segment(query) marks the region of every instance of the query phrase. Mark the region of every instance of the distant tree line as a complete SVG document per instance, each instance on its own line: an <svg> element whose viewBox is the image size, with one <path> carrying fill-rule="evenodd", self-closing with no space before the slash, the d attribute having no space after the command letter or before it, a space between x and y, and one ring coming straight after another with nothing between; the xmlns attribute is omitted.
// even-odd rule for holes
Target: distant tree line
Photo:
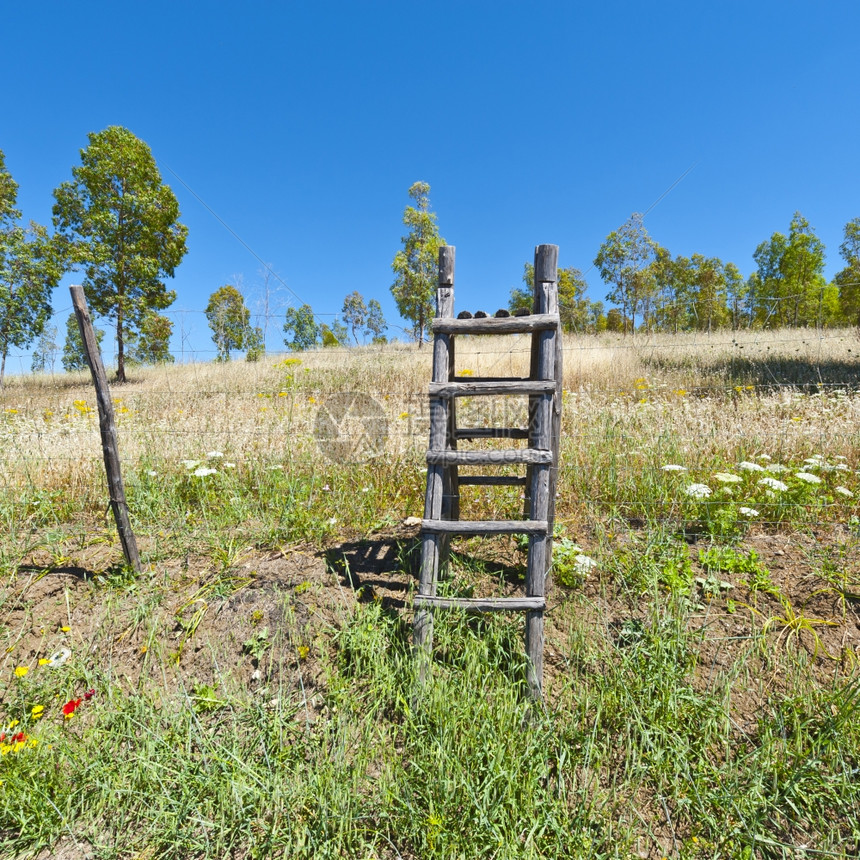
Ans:
<svg viewBox="0 0 860 860"><path fill-rule="evenodd" d="M724 329L860 325L860 217L846 223L840 253L845 265L829 284L824 276L825 246L799 211L792 217L787 234L776 232L754 250L755 271L745 278L734 263L696 253L689 257L673 255L649 236L638 213L608 235L593 262L608 289L606 300L614 306L605 311L602 302L585 299L587 285L581 271L573 267L559 270L559 300L563 326L568 331L590 332L611 331L709 331ZM522 288L512 288L509 302L510 310L532 306L533 266L525 264Z"/></svg>

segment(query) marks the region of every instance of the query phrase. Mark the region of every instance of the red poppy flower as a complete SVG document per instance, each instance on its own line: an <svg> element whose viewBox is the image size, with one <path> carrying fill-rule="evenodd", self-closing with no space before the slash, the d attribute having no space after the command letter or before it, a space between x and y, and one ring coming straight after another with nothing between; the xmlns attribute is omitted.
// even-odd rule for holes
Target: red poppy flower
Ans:
<svg viewBox="0 0 860 860"><path fill-rule="evenodd" d="M71 716L79 706L82 700L81 698L69 700L63 707L62 711L65 716Z"/></svg>
<svg viewBox="0 0 860 860"><path fill-rule="evenodd" d="M12 736L11 741L15 743L22 742L25 740L26 736L23 731Z"/></svg>
<svg viewBox="0 0 860 860"><path fill-rule="evenodd" d="M86 691L84 695L84 699L86 700L90 700L95 694L95 690L93 689L89 689L91 690Z"/></svg>

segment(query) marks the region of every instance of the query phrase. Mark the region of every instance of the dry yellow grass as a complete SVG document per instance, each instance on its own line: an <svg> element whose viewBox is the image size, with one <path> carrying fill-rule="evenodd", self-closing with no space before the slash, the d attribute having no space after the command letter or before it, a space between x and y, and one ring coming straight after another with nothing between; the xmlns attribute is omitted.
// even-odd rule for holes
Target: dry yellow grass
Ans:
<svg viewBox="0 0 860 860"><path fill-rule="evenodd" d="M635 336L565 337L564 451L569 462L594 469L596 450L610 447L631 464L644 457L650 461L666 453L702 462L721 456L729 459L761 453L793 457L821 451L855 460L860 447L860 398L856 390L860 375L860 344L853 330L789 331ZM114 388L122 456L127 463L175 461L198 458L215 449L232 458L283 462L288 458L317 456L313 429L320 405L336 392L359 391L372 395L382 406L389 427L388 452L392 457L418 458L426 445L426 394L433 348L393 345L268 357L258 363L198 364L133 370L130 383ZM8 486L22 483L75 488L98 471L101 453L93 393L86 374L62 376L13 377L0 395L0 479ZM525 374L528 366L529 342L525 335L490 339L458 338L456 367L459 373L500 376ZM524 421L524 405L472 401L460 404L461 413L472 411L471 421Z"/></svg>

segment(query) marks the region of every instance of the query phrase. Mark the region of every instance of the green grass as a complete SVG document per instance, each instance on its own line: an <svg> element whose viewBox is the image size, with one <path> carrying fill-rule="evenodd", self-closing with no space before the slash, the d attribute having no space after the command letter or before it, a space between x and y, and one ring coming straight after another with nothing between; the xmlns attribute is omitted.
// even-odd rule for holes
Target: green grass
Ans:
<svg viewBox="0 0 860 860"><path fill-rule="evenodd" d="M679 377L645 380L641 365L623 381L608 374L604 387L567 393L557 516L560 526L548 618L547 700L539 706L528 699L521 618L438 614L430 679L422 688L415 678L408 591L401 606L374 599L374 574L361 574L366 589L353 595L341 546L392 533L402 581L411 561L402 519L423 509L422 427L387 457L359 464L329 462L313 447L311 398L358 380L357 388L390 383L402 394L426 387L426 366L392 382L404 356L393 353L364 377L348 362L248 370L261 376L230 390L239 399L191 394L149 402L130 387L122 393L131 406L121 438L135 447L124 462L131 517L143 548L146 573L136 578L122 566L97 457L13 455L0 483L0 571L7 584L0 598L2 723L8 728L0 750L0 855L21 858L77 842L100 858L683 858L856 857L860 849L860 672L854 628L860 598L856 395L795 396L789 392L718 390L736 381L714 366L705 391L680 394ZM238 614L233 659L258 663L263 678L255 688L200 631L254 584L259 558L278 550L328 554L332 584L295 583L274 617L252 602ZM69 589L58 584L50 618L34 617L27 589L87 573L75 594L103 613L105 622L60 670L37 665L68 610ZM477 540L455 546L451 578L439 590L459 594L517 585L522 556L513 541L483 555ZM472 517L512 515L519 495L490 489L463 501ZM37 405L6 420L3 431L24 443L49 426ZM96 430L91 417L71 411L54 443ZM113 645L133 642L144 672L113 662ZM391 427L405 427L403 396L386 405ZM90 689L97 691L66 720L60 709ZM699 499L685 492L695 482L712 490ZM47 391L44 397L70 401L79 393ZM784 491L760 483L765 476L784 482Z"/></svg>

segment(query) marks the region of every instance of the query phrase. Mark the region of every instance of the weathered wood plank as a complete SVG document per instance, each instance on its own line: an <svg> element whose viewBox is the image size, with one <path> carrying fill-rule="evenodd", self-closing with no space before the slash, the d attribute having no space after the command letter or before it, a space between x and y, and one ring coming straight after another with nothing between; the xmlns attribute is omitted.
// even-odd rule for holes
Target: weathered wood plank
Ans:
<svg viewBox="0 0 860 860"><path fill-rule="evenodd" d="M445 538L438 533L425 532L422 536L422 553L419 580L419 593L426 596L435 595L439 566L446 549ZM455 246L444 246L438 250L437 318L443 319L453 317L454 299L453 290L455 262ZM429 448L442 454L447 447L452 421L451 411L452 401L442 398L430 398L430 433ZM413 641L420 660L419 679L423 683L429 670L433 633L433 616L428 609L419 609L415 614L413 625ZM425 517L431 520L441 518L446 484L451 482L451 472L441 463L429 465L425 502ZM452 376L452 337L434 332L432 382L445 384ZM445 514L451 515L450 506Z"/></svg>
<svg viewBox="0 0 860 860"><path fill-rule="evenodd" d="M548 526L547 521L523 520L485 521L470 521L462 520L454 521L438 519L423 519L422 524L422 532L441 534L478 535L525 534L532 535L546 535Z"/></svg>
<svg viewBox="0 0 860 860"><path fill-rule="evenodd" d="M542 394L555 389L555 380L522 380L502 382L492 381L480 381L432 382L429 387L429 393L431 397L453 397L499 395L503 396L512 395L531 395Z"/></svg>
<svg viewBox="0 0 860 860"><path fill-rule="evenodd" d="M416 595L413 599L414 606L431 609L463 609L467 611L484 612L517 611L544 611L546 604L545 599L524 597L510 598L443 598L435 596L431 597Z"/></svg>
<svg viewBox="0 0 860 860"><path fill-rule="evenodd" d="M467 475L459 477L459 485L490 486L526 486L526 478L519 476L489 476Z"/></svg>
<svg viewBox="0 0 860 860"><path fill-rule="evenodd" d="M434 318L432 325L433 332L442 334L473 335L489 335L527 333L547 329L557 328L559 324L559 318L552 314L533 314L525 317L455 319L446 319Z"/></svg>
<svg viewBox="0 0 860 860"><path fill-rule="evenodd" d="M69 288L87 359L94 384L99 415L99 423L109 494L110 504L117 527L122 548L127 563L139 574L141 568L139 554L135 536L130 523L122 476L113 406L105 370L90 317L83 288L75 284Z"/></svg>
<svg viewBox="0 0 860 860"><path fill-rule="evenodd" d="M521 428L499 427L488 427L476 428L460 428L455 431L455 435L456 439L476 439L501 438L524 439L528 439L528 430Z"/></svg>
<svg viewBox="0 0 860 860"><path fill-rule="evenodd" d="M466 466L518 464L550 464L552 460L552 452L548 450L537 450L529 448L507 449L472 451L439 451L429 450L426 456L427 464L434 466L438 465L447 466L451 465Z"/></svg>

